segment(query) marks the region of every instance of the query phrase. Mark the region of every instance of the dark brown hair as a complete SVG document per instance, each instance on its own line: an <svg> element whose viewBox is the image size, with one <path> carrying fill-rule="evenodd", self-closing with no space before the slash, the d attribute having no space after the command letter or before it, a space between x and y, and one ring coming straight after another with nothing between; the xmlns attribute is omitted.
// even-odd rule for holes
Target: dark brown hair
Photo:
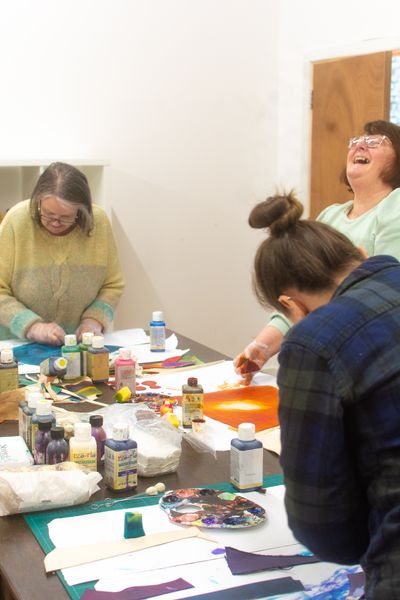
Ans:
<svg viewBox="0 0 400 600"><path fill-rule="evenodd" d="M254 262L253 288L259 301L263 306L272 306L282 311L278 298L292 287L304 292L318 292L334 289L336 277L348 267L363 260L362 255L347 237L324 223L308 220L302 220L303 207L292 190L290 193L270 197L253 208L249 217L249 225L254 228L268 228L270 236L262 242L257 251Z"/></svg>
<svg viewBox="0 0 400 600"><path fill-rule="evenodd" d="M36 222L41 225L39 207L41 201L50 196L55 196L65 202L78 207L77 219L77 223L85 234L89 235L93 225L93 217L91 191L86 176L80 170L73 166L62 162L54 162L48 166L40 176L33 191L31 196L30 207L31 213Z"/></svg>
<svg viewBox="0 0 400 600"><path fill-rule="evenodd" d="M389 184L394 189L400 187L400 127L388 121L382 120L376 120L365 123L363 130L365 135L385 135L391 141L395 154L395 159L393 164L391 165L383 172L381 177L383 182ZM352 189L346 173L346 168L343 169L340 180L345 183L350 191L352 191Z"/></svg>

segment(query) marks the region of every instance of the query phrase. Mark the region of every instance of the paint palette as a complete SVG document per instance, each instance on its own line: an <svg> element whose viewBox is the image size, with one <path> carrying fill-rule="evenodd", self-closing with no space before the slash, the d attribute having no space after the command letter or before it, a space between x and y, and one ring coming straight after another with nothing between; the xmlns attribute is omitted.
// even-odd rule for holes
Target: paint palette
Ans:
<svg viewBox="0 0 400 600"><path fill-rule="evenodd" d="M160 507L167 513L170 520L175 524L212 528L245 528L259 525L266 520L266 510L245 497L226 491L204 488L187 488L166 492L160 500Z"/></svg>

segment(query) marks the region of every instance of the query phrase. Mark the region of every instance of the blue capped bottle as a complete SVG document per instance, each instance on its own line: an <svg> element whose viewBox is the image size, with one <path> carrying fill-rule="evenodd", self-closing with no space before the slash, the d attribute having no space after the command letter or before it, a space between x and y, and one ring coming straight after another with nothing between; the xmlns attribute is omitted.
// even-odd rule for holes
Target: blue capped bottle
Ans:
<svg viewBox="0 0 400 600"><path fill-rule="evenodd" d="M162 311L153 311L152 315L152 319L149 324L150 332L150 351L155 352L160 352L165 351L166 331L166 327Z"/></svg>

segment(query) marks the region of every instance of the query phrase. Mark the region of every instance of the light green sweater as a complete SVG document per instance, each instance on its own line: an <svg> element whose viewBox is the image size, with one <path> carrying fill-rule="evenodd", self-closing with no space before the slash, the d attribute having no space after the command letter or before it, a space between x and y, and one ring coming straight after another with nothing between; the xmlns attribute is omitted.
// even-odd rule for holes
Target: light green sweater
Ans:
<svg viewBox="0 0 400 600"><path fill-rule="evenodd" d="M96 205L93 206L94 226L91 234L87 237L78 226L65 236L55 236L33 221L30 214L29 200L25 200L12 207L7 213L0 226L0 339L23 338L35 321L56 322L68 333L74 333L83 318L95 318L106 328L112 321L115 308L124 288L124 284L110 223L103 209Z"/></svg>
<svg viewBox="0 0 400 600"><path fill-rule="evenodd" d="M352 204L352 200L342 204L333 204L324 209L316 219L333 227L348 237L356 246L364 248L369 256L382 255L390 255L400 260L400 188L396 188L385 198L374 207L356 219L349 219L347 214ZM274 312L268 324L278 328L284 336L289 330L292 324L282 313Z"/></svg>

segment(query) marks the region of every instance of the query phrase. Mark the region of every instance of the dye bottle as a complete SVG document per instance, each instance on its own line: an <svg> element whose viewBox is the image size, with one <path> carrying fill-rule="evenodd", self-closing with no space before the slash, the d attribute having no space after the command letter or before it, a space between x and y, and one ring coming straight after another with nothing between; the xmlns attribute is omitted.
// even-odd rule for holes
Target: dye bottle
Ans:
<svg viewBox="0 0 400 600"><path fill-rule="evenodd" d="M87 349L87 375L91 378L94 383L107 382L109 378L109 351L104 345L104 336L99 335L93 337L92 345Z"/></svg>
<svg viewBox="0 0 400 600"><path fill-rule="evenodd" d="M131 394L135 394L136 390L136 363L131 354L131 350L128 348L120 348L118 358L114 361L115 373L115 388L117 391L124 387L130 388Z"/></svg>
<svg viewBox="0 0 400 600"><path fill-rule="evenodd" d="M42 397L37 401L35 413L32 415L31 422L31 432L32 452L34 452L35 443L36 435L38 428L40 422L45 422L50 421L52 426L56 424L56 417L52 414L51 409L52 402Z"/></svg>
<svg viewBox="0 0 400 600"><path fill-rule="evenodd" d="M82 335L82 340L80 344L79 343L79 347L81 354L81 373L83 376L87 376L87 350L91 347L94 335L93 332L84 332Z"/></svg>
<svg viewBox="0 0 400 600"><path fill-rule="evenodd" d="M202 386L198 384L198 381L196 377L189 377L186 384L182 385L182 424L184 428L192 428L192 419L203 419L203 409L204 395Z"/></svg>
<svg viewBox="0 0 400 600"><path fill-rule="evenodd" d="M10 391L18 389L19 385L18 372L18 364L14 359L13 350L10 348L3 348L0 352L0 393L3 392Z"/></svg>
<svg viewBox="0 0 400 600"><path fill-rule="evenodd" d="M47 446L46 451L46 464L55 464L63 462L68 461L69 453L69 446L67 442L64 437L64 428L57 426L51 428L50 433L51 438Z"/></svg>
<svg viewBox="0 0 400 600"><path fill-rule="evenodd" d="M162 311L153 311L152 315L152 319L149 324L150 334L150 350L154 352L160 352L165 351L166 332L166 328L164 319Z"/></svg>
<svg viewBox="0 0 400 600"><path fill-rule="evenodd" d="M35 439L34 443L33 450L34 461L36 465L41 465L46 463L46 450L51 438L50 432L52 425L51 419L47 419L39 422L37 430L35 434Z"/></svg>
<svg viewBox="0 0 400 600"><path fill-rule="evenodd" d="M255 425L251 423L241 423L238 428L238 437L231 440L230 461L230 480L232 485L240 491L253 491L261 488L263 484L263 446L261 442L255 438Z"/></svg>
<svg viewBox="0 0 400 600"><path fill-rule="evenodd" d="M18 406L18 435L22 437L23 437L24 441L26 437L26 414L23 409L27 407L27 400L24 398L19 401Z"/></svg>
<svg viewBox="0 0 400 600"><path fill-rule="evenodd" d="M74 424L74 436L70 438L69 446L70 456L70 461L81 465L92 471L97 471L97 446L95 438L91 434L91 427L90 423L83 422L79 422Z"/></svg>
<svg viewBox="0 0 400 600"><path fill-rule="evenodd" d="M115 491L121 491L134 490L137 486L137 443L133 440L129 439L129 426L125 423L116 423L113 428L112 439L107 439L105 443L105 467L104 480L106 485L111 489Z"/></svg>
<svg viewBox="0 0 400 600"><path fill-rule="evenodd" d="M97 449L97 466L104 464L104 448L107 437L106 433L103 427L103 416L99 415L90 415L89 420L91 427L91 434L96 441Z"/></svg>
<svg viewBox="0 0 400 600"><path fill-rule="evenodd" d="M81 374L81 365L80 350L76 340L76 334L67 334L65 337L64 344L61 349L61 353L63 357L67 360L67 368L66 372L64 376L64 380L69 380L79 378Z"/></svg>
<svg viewBox="0 0 400 600"><path fill-rule="evenodd" d="M63 356L59 357L54 356L47 358L40 363L40 374L47 376L52 376L60 378L64 377L67 371L67 360Z"/></svg>
<svg viewBox="0 0 400 600"><path fill-rule="evenodd" d="M28 449L32 452L33 448L32 431L32 419L36 412L37 403L44 399L40 392L30 391L27 396L27 405L22 409L25 414L25 431L23 436L27 445Z"/></svg>

